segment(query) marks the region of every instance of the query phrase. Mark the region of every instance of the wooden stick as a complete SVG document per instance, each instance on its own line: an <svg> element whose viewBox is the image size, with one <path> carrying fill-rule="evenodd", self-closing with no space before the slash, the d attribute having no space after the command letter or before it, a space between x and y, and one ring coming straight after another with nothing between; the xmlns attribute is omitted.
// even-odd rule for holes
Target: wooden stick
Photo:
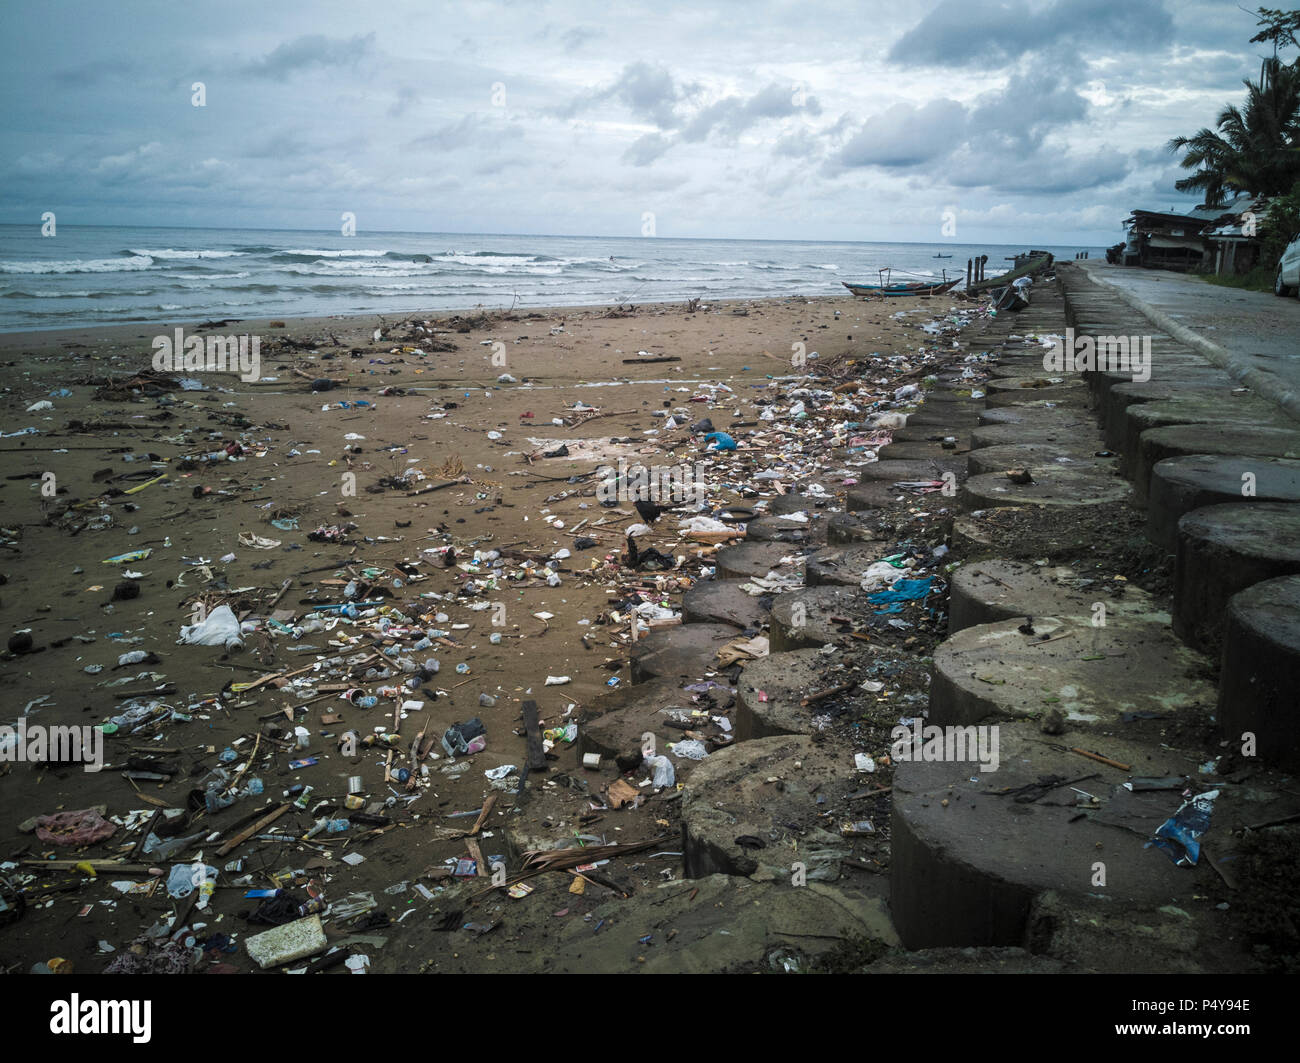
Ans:
<svg viewBox="0 0 1300 1063"><path fill-rule="evenodd" d="M1130 771L1132 766L1110 759L1099 754L1075 747L1072 747L1069 751L1126 772Z"/></svg>
<svg viewBox="0 0 1300 1063"><path fill-rule="evenodd" d="M56 860L24 859L20 861L21 865L52 870L75 870L80 865L88 865L97 872L148 873L150 864L131 864L116 860L87 860L65 859Z"/></svg>
<svg viewBox="0 0 1300 1063"><path fill-rule="evenodd" d="M854 680L823 691L814 693L801 700L801 706L806 706L845 691L855 686L856 680Z"/></svg>
<svg viewBox="0 0 1300 1063"><path fill-rule="evenodd" d="M280 679L286 679L312 670L316 667L314 663L293 671L268 674L248 685L242 692L246 693L267 683ZM351 668L360 667L373 661L381 655L377 652Z"/></svg>
<svg viewBox="0 0 1300 1063"><path fill-rule="evenodd" d="M255 743L252 751L249 756L248 760L228 786L226 788L227 791L233 791L243 775L253 763L259 749L262 736L260 732L255 737Z"/></svg>
<svg viewBox="0 0 1300 1063"><path fill-rule="evenodd" d="M478 817L475 823L468 833L473 836L480 831L486 822L496 803L498 798L497 794L493 793L487 797Z"/></svg>
<svg viewBox="0 0 1300 1063"><path fill-rule="evenodd" d="M471 857L475 860L476 866L476 875L479 877L491 877L490 872L485 866L484 858L480 847L476 839L469 837L466 840L466 845Z"/></svg>
<svg viewBox="0 0 1300 1063"><path fill-rule="evenodd" d="M224 856L254 835L260 832L293 807L290 803L284 803L252 824L216 850L216 856Z"/></svg>
<svg viewBox="0 0 1300 1063"><path fill-rule="evenodd" d="M404 497L415 497L426 494L435 492L451 486L466 484L467 480L461 479L447 481L424 487L412 492L407 492Z"/></svg>

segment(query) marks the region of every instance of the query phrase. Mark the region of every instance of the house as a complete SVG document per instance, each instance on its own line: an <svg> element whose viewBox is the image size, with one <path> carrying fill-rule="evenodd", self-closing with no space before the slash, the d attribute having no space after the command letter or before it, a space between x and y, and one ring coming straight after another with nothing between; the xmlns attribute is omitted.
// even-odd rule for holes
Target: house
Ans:
<svg viewBox="0 0 1300 1063"><path fill-rule="evenodd" d="M1259 251L1254 236L1253 214L1262 208L1262 198L1241 195L1223 207L1199 207L1191 212L1165 211L1136 208L1125 222L1128 230L1122 257L1123 264L1180 271L1240 272L1252 266Z"/></svg>
<svg viewBox="0 0 1300 1063"><path fill-rule="evenodd" d="M1210 264L1214 273L1222 275L1231 275L1249 272L1258 262L1260 250L1257 229L1267 210L1267 197L1239 197L1229 206L1233 216L1225 220L1220 219L1203 233L1210 246L1212 258Z"/></svg>

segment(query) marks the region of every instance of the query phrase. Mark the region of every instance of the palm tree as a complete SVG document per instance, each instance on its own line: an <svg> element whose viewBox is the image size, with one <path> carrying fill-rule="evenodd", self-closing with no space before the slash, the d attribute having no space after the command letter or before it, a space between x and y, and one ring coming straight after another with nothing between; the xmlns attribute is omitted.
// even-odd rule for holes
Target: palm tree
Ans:
<svg viewBox="0 0 1300 1063"><path fill-rule="evenodd" d="M1216 124L1218 132L1204 127L1191 137L1175 137L1167 143L1170 151L1186 150L1180 166L1195 172L1174 185L1180 191L1203 191L1208 206L1222 206L1229 191L1276 196L1289 191L1300 176L1300 73L1296 66L1284 65L1276 57L1264 60L1259 84L1246 79L1247 99L1243 108L1230 104L1219 114Z"/></svg>

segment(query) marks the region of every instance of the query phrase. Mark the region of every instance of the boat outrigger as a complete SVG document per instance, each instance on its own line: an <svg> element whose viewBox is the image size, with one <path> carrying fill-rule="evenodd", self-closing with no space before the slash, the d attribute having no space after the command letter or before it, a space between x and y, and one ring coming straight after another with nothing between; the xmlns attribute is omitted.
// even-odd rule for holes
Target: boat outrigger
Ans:
<svg viewBox="0 0 1300 1063"><path fill-rule="evenodd" d="M841 282L855 296L861 297L878 296L887 297L928 296L941 294L955 288L965 278L948 279L945 271L941 282L920 280L896 282L892 280L890 268L880 270L880 284L869 284Z"/></svg>

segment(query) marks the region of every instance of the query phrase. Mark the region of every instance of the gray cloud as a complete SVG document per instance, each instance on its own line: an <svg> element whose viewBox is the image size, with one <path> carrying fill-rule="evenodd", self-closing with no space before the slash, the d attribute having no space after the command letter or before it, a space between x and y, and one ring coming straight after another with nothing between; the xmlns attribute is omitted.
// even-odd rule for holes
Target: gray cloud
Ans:
<svg viewBox="0 0 1300 1063"><path fill-rule="evenodd" d="M568 29L561 34L560 41L566 52L573 53L581 50L583 46L589 42L601 39L607 35L603 30L586 26L579 26Z"/></svg>
<svg viewBox="0 0 1300 1063"><path fill-rule="evenodd" d="M478 114L468 114L457 121L416 137L409 142L411 146L417 148L433 148L443 152L453 152L465 149L484 150L499 148L524 137L527 131L521 124L514 122L505 125Z"/></svg>
<svg viewBox="0 0 1300 1063"><path fill-rule="evenodd" d="M27 223L49 208L71 223L312 228L354 209L369 229L636 233L643 210L659 210L664 230L680 235L908 239L904 221L949 200L1007 242L1043 239L1087 216L1107 237L1134 202L1195 205L1172 187L1182 174L1163 144L1211 123L1224 103L1241 100L1240 78L1259 73L1253 16L1222 0L961 0L921 0L913 9L880 0L709 6L642 0L604 9L579 0L486 0L460 7L394 0L381 12L323 4L292 10L260 0L228 0L220 18L202 7L121 0L115 5L84 5L71 20L49 5L6 5L0 15L0 92L13 103L0 118L0 220ZM191 82L206 82L207 107L190 106ZM505 84L504 106L493 106L492 85Z"/></svg>
<svg viewBox="0 0 1300 1063"><path fill-rule="evenodd" d="M625 152L623 156L624 160L633 166L646 166L658 159L670 149L673 142L659 133L645 134L632 143Z"/></svg>
<svg viewBox="0 0 1300 1063"><path fill-rule="evenodd" d="M1168 45L1174 25L1161 0L1055 0L1045 6L1031 6L1027 0L942 0L924 19L895 42L888 55L893 62L967 67L1013 61L1032 52L1064 46L1080 50L1097 41L1112 51L1143 51Z"/></svg>
<svg viewBox="0 0 1300 1063"><path fill-rule="evenodd" d="M912 167L945 158L957 148L967 135L969 116L964 105L950 99L938 99L920 106L905 102L896 104L869 118L838 154L838 162L845 167L877 166L882 167Z"/></svg>
<svg viewBox="0 0 1300 1063"><path fill-rule="evenodd" d="M268 54L244 65L243 69L248 75L283 80L295 72L312 68L333 68L354 66L364 58L374 55L377 34L371 33L346 39L332 38L319 34L305 35L281 44Z"/></svg>
<svg viewBox="0 0 1300 1063"><path fill-rule="evenodd" d="M748 98L729 96L699 110L683 128L681 137L688 142L703 140L714 131L735 136L764 120L777 119L803 114L816 117L823 112L819 100L796 85L771 83Z"/></svg>
<svg viewBox="0 0 1300 1063"><path fill-rule="evenodd" d="M1036 149L1048 133L1085 117L1089 103L1074 90L1060 74L1048 69L1033 69L1029 73L1013 75L1005 89L980 97L970 114L972 136L985 136L997 139L1003 146L1020 150Z"/></svg>

